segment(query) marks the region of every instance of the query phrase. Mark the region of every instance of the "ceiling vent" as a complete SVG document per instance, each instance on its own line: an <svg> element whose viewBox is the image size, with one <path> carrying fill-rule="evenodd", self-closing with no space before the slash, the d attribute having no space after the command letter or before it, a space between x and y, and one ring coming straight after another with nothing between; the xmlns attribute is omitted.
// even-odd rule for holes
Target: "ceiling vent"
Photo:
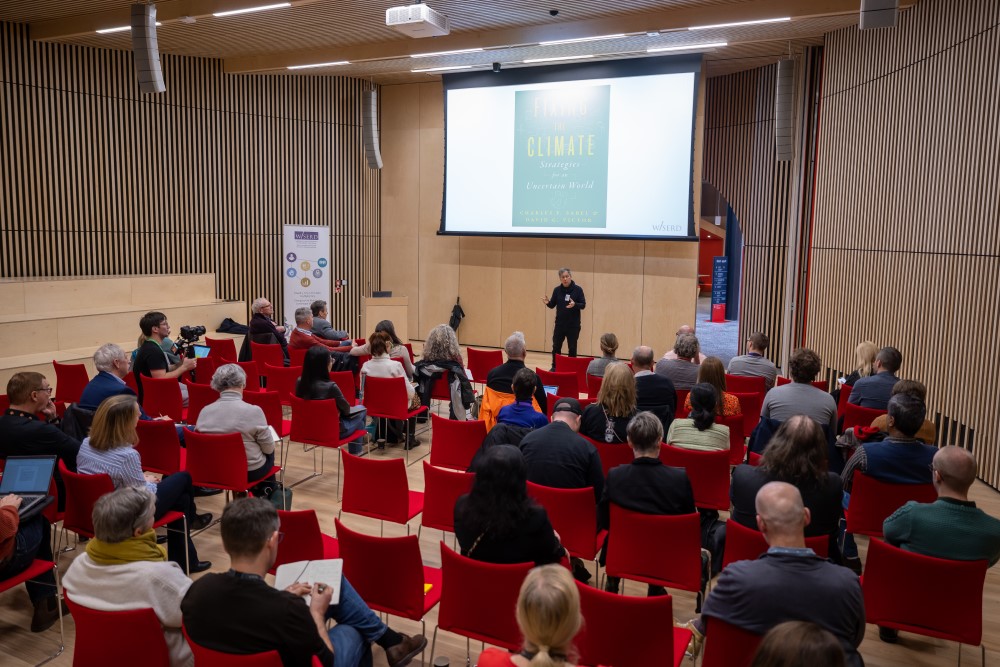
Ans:
<svg viewBox="0 0 1000 667"><path fill-rule="evenodd" d="M393 7L386 10L386 26L411 37L418 38L441 36L449 34L450 29L448 18L444 15L422 3L407 6Z"/></svg>

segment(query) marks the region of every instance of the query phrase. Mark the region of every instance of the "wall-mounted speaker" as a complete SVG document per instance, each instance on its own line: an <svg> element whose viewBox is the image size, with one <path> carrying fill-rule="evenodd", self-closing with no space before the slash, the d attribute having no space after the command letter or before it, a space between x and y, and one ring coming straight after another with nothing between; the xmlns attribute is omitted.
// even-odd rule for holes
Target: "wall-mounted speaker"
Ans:
<svg viewBox="0 0 1000 667"><path fill-rule="evenodd" d="M896 19L898 11L898 0L862 0L861 4L860 19L860 29L863 30L894 27L896 23Z"/></svg>
<svg viewBox="0 0 1000 667"><path fill-rule="evenodd" d="M790 161L793 156L793 119L795 76L795 61L790 59L779 61L776 80L775 115L775 144L776 160L781 161Z"/></svg>
<svg viewBox="0 0 1000 667"><path fill-rule="evenodd" d="M383 165L379 147L378 115L377 102L377 92L373 90L365 90L363 94L363 141L366 160L369 167L375 169L381 169Z"/></svg>
<svg viewBox="0 0 1000 667"><path fill-rule="evenodd" d="M131 33L134 61L140 92L145 93L163 93L165 89L160 63L156 31L156 5L134 4L131 7Z"/></svg>

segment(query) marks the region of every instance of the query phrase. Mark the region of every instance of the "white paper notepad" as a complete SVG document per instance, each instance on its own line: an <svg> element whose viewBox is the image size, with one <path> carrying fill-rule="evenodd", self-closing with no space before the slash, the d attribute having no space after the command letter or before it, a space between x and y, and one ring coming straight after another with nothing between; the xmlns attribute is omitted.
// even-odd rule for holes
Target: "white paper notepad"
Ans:
<svg viewBox="0 0 1000 667"><path fill-rule="evenodd" d="M279 590L284 590L296 582L308 584L320 583L331 587L333 591L330 606L339 604L343 564L343 559L329 559L327 560L301 561L281 565L276 570L274 587ZM306 604L310 604L311 596L305 595Z"/></svg>

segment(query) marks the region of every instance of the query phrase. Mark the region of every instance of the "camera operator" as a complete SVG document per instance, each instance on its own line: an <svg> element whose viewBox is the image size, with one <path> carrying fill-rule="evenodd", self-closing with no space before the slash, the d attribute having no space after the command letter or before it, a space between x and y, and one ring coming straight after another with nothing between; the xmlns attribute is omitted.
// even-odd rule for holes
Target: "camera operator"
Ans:
<svg viewBox="0 0 1000 667"><path fill-rule="evenodd" d="M137 383L139 403L143 401L143 390L142 377L163 378L179 378L182 374L195 368L197 361L193 358L182 357L178 363L171 364L167 355L161 347L163 340L170 335L170 326L163 312L150 311L140 319L140 328L146 340L139 348L133 366L133 372ZM183 405L188 405L187 386L180 382Z"/></svg>

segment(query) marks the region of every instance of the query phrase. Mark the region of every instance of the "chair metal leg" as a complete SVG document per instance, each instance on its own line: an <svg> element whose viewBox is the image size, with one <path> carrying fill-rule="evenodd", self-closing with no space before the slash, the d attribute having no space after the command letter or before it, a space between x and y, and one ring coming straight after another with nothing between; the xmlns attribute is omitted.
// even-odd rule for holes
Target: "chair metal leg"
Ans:
<svg viewBox="0 0 1000 667"><path fill-rule="evenodd" d="M62 601L64 596L62 592L61 579L58 568L58 564L54 562L53 569L56 580L56 603L58 612L60 640L58 650L35 665L35 667L39 667L53 660L58 657L64 652L65 646L64 619L62 609Z"/></svg>
<svg viewBox="0 0 1000 667"><path fill-rule="evenodd" d="M439 628L436 624L432 638L431 661L433 664L436 642L437 633Z"/></svg>

